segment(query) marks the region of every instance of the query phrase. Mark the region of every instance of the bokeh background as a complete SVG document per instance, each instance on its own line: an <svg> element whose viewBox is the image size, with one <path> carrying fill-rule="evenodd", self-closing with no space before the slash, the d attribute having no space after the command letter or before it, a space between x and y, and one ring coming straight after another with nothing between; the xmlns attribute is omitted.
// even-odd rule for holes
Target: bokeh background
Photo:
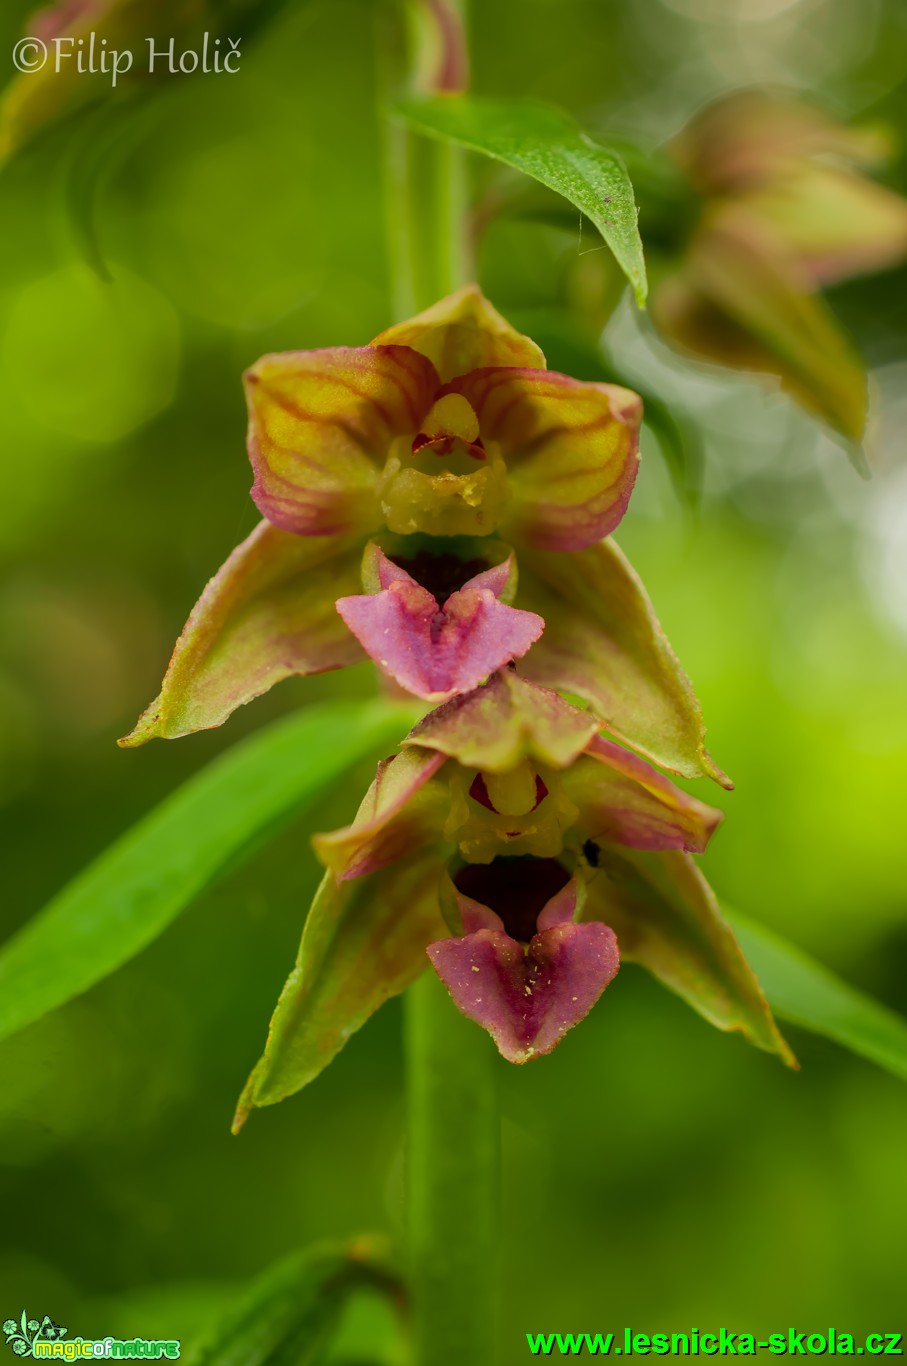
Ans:
<svg viewBox="0 0 907 1366"><path fill-rule="evenodd" d="M155 691L171 645L202 584L257 518L249 498L240 371L265 350L365 342L389 322L374 77L373 6L364 0L307 0L287 7L247 42L240 75L175 80L146 101L110 101L50 132L0 175L0 402L4 440L0 535L0 784L4 936L20 924L112 838L225 747L293 706L373 687L368 671L285 684L217 732L125 753L114 745ZM779 930L875 997L907 1012L907 854L903 775L907 761L907 269L840 287L831 299L873 371L872 482L858 479L838 444L776 392L676 358L624 301L605 333L610 360L701 431L704 458L680 497L652 432L645 433L642 475L621 535L703 700L713 752L738 783L734 794L700 791L729 812L705 869L725 900ZM402 1081L399 1003L389 1004L313 1087L229 1137L230 1115L294 952L316 871L307 836L352 814L356 777L243 871L224 880L128 968L0 1048L0 1317L48 1313L75 1333L181 1336L188 1350L206 1318L270 1262L313 1239L399 1226L402 1183ZM737 1329L901 1330L904 1304L907 1088L826 1042L791 1029L801 1074L716 1031L630 966L553 1056L523 1070L501 1066L505 1113L503 1338L506 1366L527 1358L524 1331ZM592 130L659 144L712 95L759 81L803 91L839 117L901 129L907 114L907 10L899 0L481 0L472 18L475 89L488 94L533 94L567 105ZM511 215L488 226L479 249L480 283L517 324L539 320L553 365L564 364L556 325L600 288L603 259L576 226ZM366 1300L351 1314L337 1361L389 1362L379 1308ZM0 55L22 31L30 5L6 0L0 20ZM518 187L500 171L474 167L477 196ZM888 183L907 191L907 162L896 142Z"/></svg>

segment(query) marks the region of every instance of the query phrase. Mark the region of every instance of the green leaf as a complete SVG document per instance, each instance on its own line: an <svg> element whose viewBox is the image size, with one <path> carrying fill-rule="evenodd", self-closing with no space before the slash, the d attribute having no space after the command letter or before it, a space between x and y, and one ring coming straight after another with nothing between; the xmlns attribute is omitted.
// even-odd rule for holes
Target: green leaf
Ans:
<svg viewBox="0 0 907 1366"><path fill-rule="evenodd" d="M67 886L0 951L0 1038L7 1036L88 989L144 948L229 864L233 865L288 823L303 805L353 763L374 750L392 748L416 719L414 709L382 701L325 703L283 720L241 743L197 774L113 844Z"/></svg>
<svg viewBox="0 0 907 1366"><path fill-rule="evenodd" d="M398 1282L385 1268L375 1241L362 1239L346 1247L332 1246L317 1247L288 1257L256 1279L212 1328L191 1354L192 1366L315 1366L324 1359L324 1349L334 1333L349 1293L364 1286L377 1286L395 1297L400 1293Z"/></svg>
<svg viewBox="0 0 907 1366"><path fill-rule="evenodd" d="M760 981L770 1006L781 1018L827 1037L884 1068L903 1080L907 1080L907 1021L839 979L834 974L784 939L738 912L723 909L747 958Z"/></svg>
<svg viewBox="0 0 907 1366"><path fill-rule="evenodd" d="M394 109L413 129L430 136L455 143L498 160L522 172L564 196L585 214L600 232L633 287L637 303L643 307L647 293L647 281L632 184L620 156L591 139L565 112L533 101L484 99L458 95L406 100Z"/></svg>

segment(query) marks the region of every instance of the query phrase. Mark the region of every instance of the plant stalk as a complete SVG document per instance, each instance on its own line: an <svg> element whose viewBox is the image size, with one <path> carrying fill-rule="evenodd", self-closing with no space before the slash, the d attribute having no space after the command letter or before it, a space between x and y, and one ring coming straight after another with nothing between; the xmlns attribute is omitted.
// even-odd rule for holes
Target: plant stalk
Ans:
<svg viewBox="0 0 907 1366"><path fill-rule="evenodd" d="M408 1139L407 1174L409 1281L413 1310L413 1366L493 1366L496 1361L500 1184L500 1131L496 1054L489 1036L459 1014L439 980L429 970L408 991L405 1004Z"/></svg>
<svg viewBox="0 0 907 1366"><path fill-rule="evenodd" d="M412 1366L493 1366L496 1359L500 1180L500 1123L496 1081L498 1059L488 1035L459 1014L442 984L429 969L408 991L405 1004L405 1049L407 1084L407 1264L413 1328ZM470 273L467 252L467 203L464 159L461 150L413 134L385 112L382 123L389 272L393 307L397 320L427 307L467 283ZM397 0L381 13L379 35L379 98L387 111L403 95L457 92L467 81L467 57L464 33L464 0Z"/></svg>
<svg viewBox="0 0 907 1366"><path fill-rule="evenodd" d="M378 92L384 174L385 223L392 308L396 320L404 319L464 285L473 275L467 245L467 194L464 153L458 148L411 133L392 113L395 102L405 96L434 93L441 87L450 94L457 81L466 77L463 55L457 51L451 61L445 58L451 41L437 17L443 13L456 35L463 35L464 0L388 0L378 11Z"/></svg>

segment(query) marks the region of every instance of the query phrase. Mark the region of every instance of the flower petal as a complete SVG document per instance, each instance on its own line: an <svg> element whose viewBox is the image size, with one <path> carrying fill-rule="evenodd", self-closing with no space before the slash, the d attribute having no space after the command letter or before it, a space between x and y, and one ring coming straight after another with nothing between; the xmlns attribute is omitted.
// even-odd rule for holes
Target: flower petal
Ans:
<svg viewBox="0 0 907 1366"><path fill-rule="evenodd" d="M316 854L340 882L373 872L429 843L438 843L449 803L446 788L429 782L446 760L443 754L413 748L380 762L376 776L351 825L332 833L316 835L313 840Z"/></svg>
<svg viewBox="0 0 907 1366"><path fill-rule="evenodd" d="M517 610L497 600L508 579L509 565L496 566L471 579L440 606L434 596L374 547L383 592L340 598L335 607L348 627L380 669L414 695L437 704L473 689L496 670L512 660L523 656L544 631L544 621L533 613Z"/></svg>
<svg viewBox="0 0 907 1366"><path fill-rule="evenodd" d="M420 353L432 362L444 383L471 370L491 366L526 366L544 370L545 357L533 341L517 332L493 307L474 283L440 301L411 319L393 326L374 339L372 345L404 345Z"/></svg>
<svg viewBox="0 0 907 1366"><path fill-rule="evenodd" d="M351 1036L388 999L404 990L424 970L426 946L444 932L437 896L438 866L434 858L416 857L377 873L371 878L337 884L329 872L324 877L309 912L296 964L284 987L272 1017L265 1052L250 1076L239 1105L233 1130L239 1130L252 1108L276 1103L309 1083L329 1064Z"/></svg>
<svg viewBox="0 0 907 1366"><path fill-rule="evenodd" d="M831 284L849 277L893 267L907 255L907 200L867 178L823 165L799 167L796 173L744 198L749 211L766 220L792 250L814 286Z"/></svg>
<svg viewBox="0 0 907 1366"><path fill-rule="evenodd" d="M544 635L520 665L520 672L537 683L573 693L587 702L609 731L666 769L690 778L710 776L727 788L734 786L705 750L702 713L691 685L665 636L639 578L612 539L569 556L529 550L520 555L519 605L536 611L547 621Z"/></svg>
<svg viewBox="0 0 907 1366"><path fill-rule="evenodd" d="M551 1052L567 1031L586 1016L620 967L616 936L606 924L572 924L577 895L575 877L549 901L538 917L539 928L525 947L507 934L498 915L457 891L460 914L464 927L471 931L462 937L444 939L427 947L430 961L461 1012L490 1032L504 1058L518 1064Z"/></svg>
<svg viewBox="0 0 907 1366"><path fill-rule="evenodd" d="M796 1066L792 1053L776 1027L761 990L717 904L714 895L689 855L676 851L658 852L605 847L598 849L596 869L588 885L582 920L606 920L617 932L622 960L639 962L713 1024L724 1030L738 1030L759 1047L779 1054L788 1065Z"/></svg>
<svg viewBox="0 0 907 1366"><path fill-rule="evenodd" d="M723 818L723 813L686 794L642 759L610 741L597 736L590 742L585 754L564 775L563 782L569 797L578 809L577 825L590 838L642 849L683 849L693 852L703 852L712 834Z"/></svg>
<svg viewBox="0 0 907 1366"><path fill-rule="evenodd" d="M394 438L416 433L440 383L434 368L424 357L401 345L292 352L264 356L244 375L250 417L249 452L255 474L252 495L260 510L275 526L304 535L366 533L383 523L375 486Z"/></svg>
<svg viewBox="0 0 907 1366"><path fill-rule="evenodd" d="M873 162L885 152L884 141L875 131L849 128L828 117L822 110L802 100L786 98L762 89L739 90L720 98L701 110L669 145L667 149L702 194L733 195L778 179L786 174L795 175L817 157L828 163L842 161Z"/></svg>
<svg viewBox="0 0 907 1366"><path fill-rule="evenodd" d="M627 389L602 383L577 381L555 372L515 368L474 370L447 387L467 398L479 417L481 438L486 448L500 447L511 484L511 498L503 528L506 538L551 550L575 550L594 543L614 530L624 514L636 477L642 404L638 396Z"/></svg>
<svg viewBox="0 0 907 1366"><path fill-rule="evenodd" d="M221 725L237 707L255 698L288 676L319 673L357 663L363 658L361 647L349 634L334 609L335 595L358 584L360 554L358 544L327 537L305 538L289 535L263 521L233 553L206 587L177 642L160 693L140 719L132 733L119 743L130 748L155 737L172 738Z"/></svg>
<svg viewBox="0 0 907 1366"><path fill-rule="evenodd" d="M712 214L692 238L682 273L665 280L654 301L654 319L667 338L685 351L722 364L776 375L792 396L853 441L861 439L866 422L867 380L860 359L824 301L815 294L807 270L773 230L743 205L732 205Z"/></svg>
<svg viewBox="0 0 907 1366"><path fill-rule="evenodd" d="M507 668L495 674L485 686L441 706L424 717L403 741L403 746L418 746L438 751L457 760L460 764L492 773L506 772L528 757L563 769L575 760L599 728L598 720L574 707L553 692L522 679Z"/></svg>

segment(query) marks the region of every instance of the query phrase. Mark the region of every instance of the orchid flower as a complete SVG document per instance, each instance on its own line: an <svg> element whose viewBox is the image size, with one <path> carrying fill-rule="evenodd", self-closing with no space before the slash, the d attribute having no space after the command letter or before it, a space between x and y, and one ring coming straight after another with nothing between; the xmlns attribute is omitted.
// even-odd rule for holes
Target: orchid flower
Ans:
<svg viewBox="0 0 907 1366"><path fill-rule="evenodd" d="M461 1011L491 1032L504 1058L521 1063L551 1051L567 1031L587 1014L617 971L620 958L639 961L719 1027L742 1029L752 1040L789 1058L759 989L690 854L703 852L722 814L687 795L641 758L601 735L597 718L506 668L485 685L430 712L410 733L396 756L384 761L351 826L315 839L316 851L328 870L307 921L299 958L273 1018L267 1050L247 1089L245 1105L270 1103L312 1079L381 1003L407 986L430 962Z"/></svg>
<svg viewBox="0 0 907 1366"><path fill-rule="evenodd" d="M370 655L395 682L432 703L468 690L534 645L526 666L537 681L581 696L611 731L671 771L727 781L705 750L699 706L633 571L609 537L625 511L636 473L641 406L636 394L613 385L580 382L547 370L537 345L514 330L472 285L376 337L369 346L266 356L246 374L254 499L265 519L210 581L179 639L160 693L123 744L134 745L222 724L232 711L286 677L342 668Z"/></svg>

